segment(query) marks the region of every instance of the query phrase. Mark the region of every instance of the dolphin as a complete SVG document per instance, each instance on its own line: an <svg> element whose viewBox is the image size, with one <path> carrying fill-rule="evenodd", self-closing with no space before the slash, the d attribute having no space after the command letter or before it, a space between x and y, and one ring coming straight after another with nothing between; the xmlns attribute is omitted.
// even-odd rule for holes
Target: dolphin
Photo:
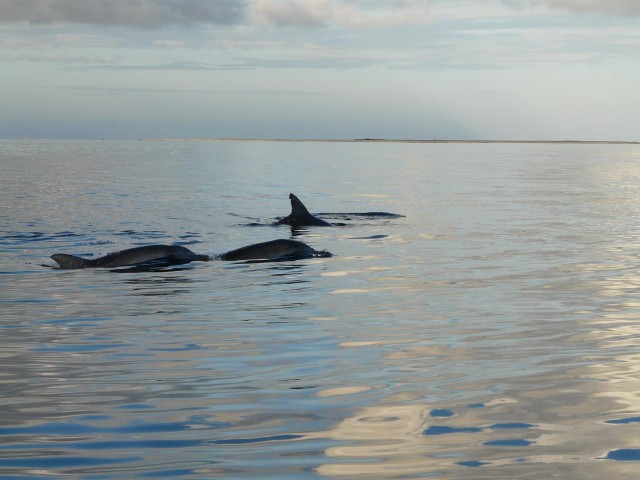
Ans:
<svg viewBox="0 0 640 480"><path fill-rule="evenodd" d="M50 257L63 269L102 268L108 268L137 265L148 263L157 263L177 265L191 262L192 261L206 261L211 260L211 256L196 254L187 248L180 246L158 245L151 245L131 248L116 252L110 253L105 256L94 259L88 259L72 255L64 254L55 254Z"/></svg>
<svg viewBox="0 0 640 480"><path fill-rule="evenodd" d="M314 257L329 257L333 255L326 251L316 251L311 247L301 242L285 239L279 239L250 245L213 257L206 255L197 254L182 246L154 245L136 247L108 254L105 256L94 259L89 259L67 254L55 254L50 257L63 269L108 268L142 265L146 264L177 265L188 263L192 261L227 260L233 261L238 260L268 261L291 260Z"/></svg>
<svg viewBox="0 0 640 480"><path fill-rule="evenodd" d="M270 261L300 259L314 257L330 257L333 255L326 251L317 251L308 245L302 242L286 239L279 239L270 241L254 244L230 251L216 257L216 259L233 261L244 260Z"/></svg>
<svg viewBox="0 0 640 480"><path fill-rule="evenodd" d="M290 193L289 198L291 202L291 212L288 216L281 219L276 224L285 224L293 227L304 226L332 226L332 224L311 215L303 203L292 193Z"/></svg>

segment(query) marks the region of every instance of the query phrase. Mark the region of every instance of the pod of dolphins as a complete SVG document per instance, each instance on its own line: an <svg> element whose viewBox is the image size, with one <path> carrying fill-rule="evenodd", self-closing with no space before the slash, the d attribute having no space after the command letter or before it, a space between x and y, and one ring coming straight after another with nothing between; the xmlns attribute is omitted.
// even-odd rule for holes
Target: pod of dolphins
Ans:
<svg viewBox="0 0 640 480"><path fill-rule="evenodd" d="M287 239L279 239L250 245L230 251L214 257L195 253L183 246L160 245L141 246L111 253L99 258L89 259L67 254L55 254L51 256L61 269L107 268L143 265L178 265L196 261L222 260L233 261L267 261L290 260L315 257L331 257L332 253L325 251L317 251L305 243ZM310 214L306 207L292 192L289 196L291 203L291 213L277 222L293 227L316 226L331 226L331 224Z"/></svg>

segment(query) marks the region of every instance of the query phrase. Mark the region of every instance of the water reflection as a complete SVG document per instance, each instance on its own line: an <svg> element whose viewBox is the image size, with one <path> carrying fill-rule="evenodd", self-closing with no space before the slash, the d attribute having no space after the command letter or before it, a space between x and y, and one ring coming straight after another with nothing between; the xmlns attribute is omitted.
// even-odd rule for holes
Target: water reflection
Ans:
<svg viewBox="0 0 640 480"><path fill-rule="evenodd" d="M175 262L172 266L160 265L137 265L129 267L121 267L108 270L112 273L152 273L173 272L177 272L186 271L195 267L191 266L176 266Z"/></svg>
<svg viewBox="0 0 640 480"><path fill-rule="evenodd" d="M334 446L325 450L325 455L334 461L318 467L318 473L329 476L353 475L376 476L391 475L397 477L425 473L424 454L424 444L421 433L424 427L424 416L426 408L420 405L392 405L386 406L365 408L352 417L346 418L329 431L309 435L332 439L341 442L347 442L342 446ZM374 463L357 461L362 459L375 460Z"/></svg>
<svg viewBox="0 0 640 480"><path fill-rule="evenodd" d="M639 167L626 156L624 169L610 156L546 147L383 148L395 162L374 152L349 150L348 157L358 175L346 189L325 160L308 188L323 186L351 203L362 181L389 194L378 206L409 213L405 220L349 218L350 225L321 232L321 245L336 253L335 258L273 263L211 263L153 271L60 271L24 266L61 247L95 251L94 242L121 245L124 239L210 239L203 251L220 251L224 246L266 240L275 230L240 227L220 211L251 211L266 219L275 210L255 198L281 198L280 179L254 173L295 170L321 146L291 154L270 145L247 146L251 155L242 161L214 161L219 150L191 151L179 143L175 147L150 148L150 157L139 156L140 146L127 145L128 155L113 154L94 185L96 164L80 157L52 166L47 147L39 164L58 185L53 185L35 168L13 167L25 189L36 176L42 189L10 211L18 216L2 246L2 314L0 469L4 475L103 478L190 476L197 478L301 478L311 476L374 478L440 477L445 478L636 478L640 429L638 330L637 224ZM50 174L79 162L86 178ZM109 173L128 168L134 173L118 183ZM167 178L176 178L165 193L156 188ZM78 226L76 218L92 218L92 224ZM142 198L153 202L141 212ZM278 154L263 162L264 151ZM311 239L318 231L298 232ZM337 171L349 176L341 161Z"/></svg>
<svg viewBox="0 0 640 480"><path fill-rule="evenodd" d="M566 164L526 176L533 186L527 205L549 210L534 217L546 219L531 232L548 232L539 242L543 249L533 248L529 232L515 228L509 233L518 236L511 250L501 249L498 254L465 256L466 265L489 261L496 273L443 283L422 281L413 288L435 298L434 291L451 296L452 291L465 292L477 310L457 324L446 314L435 317L426 307L422 316L441 323L448 334L442 337L430 323L431 338L417 337L376 343L376 333L362 332L350 342L384 347L384 368L402 365L404 383L398 393L378 399L378 405L360 408L327 431L311 433L344 443L325 449L326 461L317 472L332 477L347 475L379 477L439 476L449 478L466 478L470 469L479 469L481 478L538 478L541 472L561 472L565 478L597 479L605 477L635 478L640 460L640 399L640 355L634 353L640 333L638 322L640 303L634 298L640 284L637 268L637 233L627 225L640 207L637 185L629 187L636 201L620 197L618 182L628 183L618 174L612 184L609 166L589 164L582 183L566 175ZM497 301L485 309L478 299L468 295L482 290L488 300L501 299L517 309L505 317ZM375 287L340 289L332 292L350 296L385 290L385 283ZM587 218L606 218L606 224L570 233ZM622 203L633 211L617 210L613 218L601 210ZM358 271L329 272L337 278L361 275ZM519 258L505 275L499 266L509 264L511 258ZM437 404L415 402L421 397L439 398ZM632 169L636 178L640 171L636 164ZM553 220L560 214L567 222ZM465 271L470 277L480 270ZM510 296L494 295L503 290Z"/></svg>
<svg viewBox="0 0 640 480"><path fill-rule="evenodd" d="M415 475L442 475L460 478L465 468L482 468L490 478L510 478L536 472L540 463L566 465L573 477L597 479L606 474L633 475L638 467L626 464L604 465L601 460L634 462L638 460L637 438L637 427L623 431L593 419L613 407L611 401L601 398L597 388L584 388L584 384L576 379L591 371L586 369L578 372L572 370L559 374L533 378L523 378L514 388L513 397L486 399L484 403L461 405L392 404L365 408L337 424L331 431L312 433L311 437L330 438L344 444L326 449L327 462L317 469L322 475L333 477L348 475L402 478ZM620 420L615 424L628 426L637 422L633 418ZM532 390L530 384L546 384L544 388ZM545 420L539 423L529 423L526 419Z"/></svg>
<svg viewBox="0 0 640 480"><path fill-rule="evenodd" d="M127 295L134 296L165 296L185 294L191 292L190 284L195 284L199 281L183 275L159 275L159 273L169 272L173 273L186 270L182 268L169 268L171 269L153 270L142 270L132 269L120 270L119 273L139 273L144 272L145 276L126 277L122 283L132 286L128 290Z"/></svg>

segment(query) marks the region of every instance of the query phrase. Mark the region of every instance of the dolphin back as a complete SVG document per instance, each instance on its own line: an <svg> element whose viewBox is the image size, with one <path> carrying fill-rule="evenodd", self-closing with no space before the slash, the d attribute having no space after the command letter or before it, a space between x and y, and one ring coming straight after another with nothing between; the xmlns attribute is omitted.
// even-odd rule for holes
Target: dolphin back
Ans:
<svg viewBox="0 0 640 480"><path fill-rule="evenodd" d="M82 258L77 256L65 254L55 254L50 257L58 264L61 269L77 269L86 268L92 266L92 260Z"/></svg>
<svg viewBox="0 0 640 480"><path fill-rule="evenodd" d="M159 245L150 245L131 248L111 253L95 259L88 259L66 254L55 254L50 257L59 264L62 269L78 269L92 267L112 268L116 267L149 264L167 264L167 265L188 263L192 261L207 261L212 259L207 255L196 254L185 247L181 246Z"/></svg>
<svg viewBox="0 0 640 480"><path fill-rule="evenodd" d="M268 260L272 261L280 259L282 260L307 258L317 256L327 257L332 255L327 251L318 252L311 247L301 242L285 239L274 240L251 245L227 252L217 257L220 260L229 260L233 261L240 260Z"/></svg>

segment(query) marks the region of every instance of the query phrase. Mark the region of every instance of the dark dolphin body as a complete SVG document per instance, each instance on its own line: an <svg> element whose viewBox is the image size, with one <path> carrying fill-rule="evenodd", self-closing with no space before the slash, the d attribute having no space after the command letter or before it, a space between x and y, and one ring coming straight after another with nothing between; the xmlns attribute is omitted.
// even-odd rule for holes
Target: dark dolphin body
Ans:
<svg viewBox="0 0 640 480"><path fill-rule="evenodd" d="M96 259L88 259L66 254L55 254L50 257L63 269L106 268L146 265L177 265L184 264L194 261L208 261L215 258L207 255L196 254L187 248L180 246L156 245L149 245L118 251ZM314 257L328 257L333 256L327 251L317 251L304 243L292 240L280 239L246 246L215 257L220 260L243 260L266 261L291 260Z"/></svg>
<svg viewBox="0 0 640 480"><path fill-rule="evenodd" d="M289 225L293 227L306 226L332 226L332 224L311 215L303 203L291 192L289 196L292 209L290 215L281 219L276 223Z"/></svg>
<svg viewBox="0 0 640 480"><path fill-rule="evenodd" d="M192 261L206 261L211 260L210 256L196 254L187 248L180 246L158 245L150 245L121 250L123 251L114 252L102 257L94 259L87 259L72 255L64 254L55 254L50 257L59 264L61 269L108 268L146 264L157 264L178 265L188 263Z"/></svg>
<svg viewBox="0 0 640 480"><path fill-rule="evenodd" d="M285 239L279 239L255 244L243 247L218 256L217 259L234 261L241 260L261 260L265 261L286 260L316 257L329 257L333 255L326 251L317 251L304 243L297 241Z"/></svg>

